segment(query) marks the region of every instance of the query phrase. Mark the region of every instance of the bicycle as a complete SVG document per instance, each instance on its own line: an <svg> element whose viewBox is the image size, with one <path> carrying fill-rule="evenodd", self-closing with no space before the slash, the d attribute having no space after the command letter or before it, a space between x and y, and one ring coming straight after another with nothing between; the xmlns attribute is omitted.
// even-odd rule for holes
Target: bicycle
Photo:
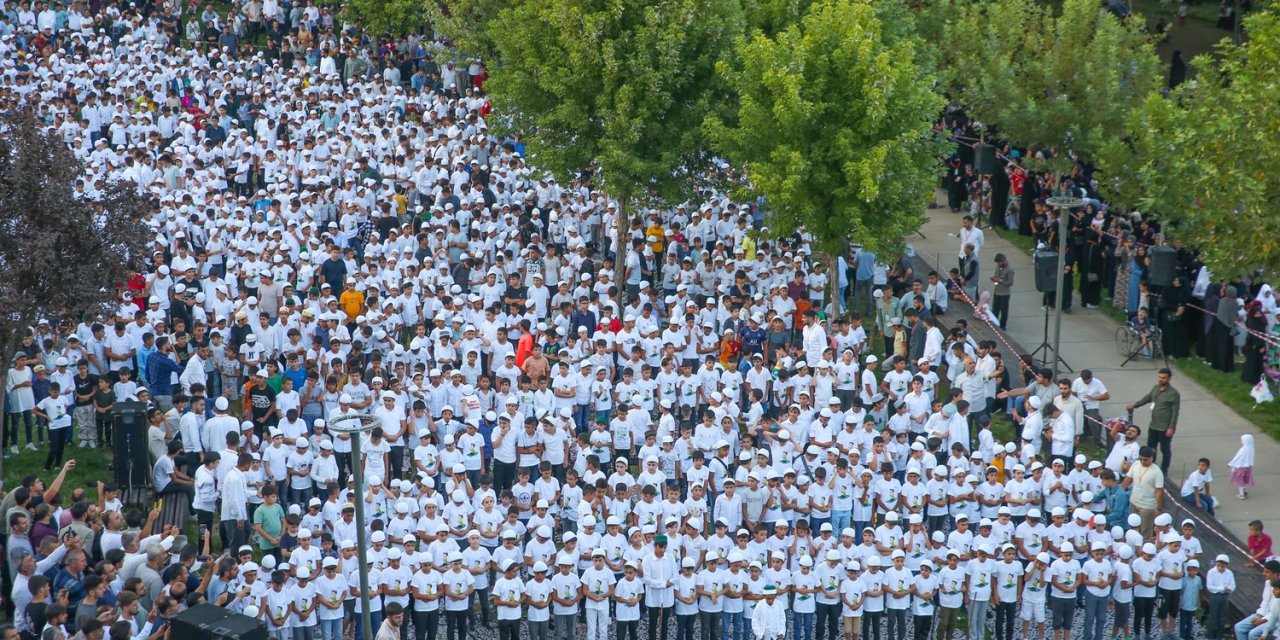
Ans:
<svg viewBox="0 0 1280 640"><path fill-rule="evenodd" d="M1118 352L1126 357L1120 366L1122 367L1140 356L1150 359L1159 357L1164 360L1167 367L1168 361L1167 354L1164 353L1162 345L1162 333L1159 327L1150 327L1144 330L1139 330L1131 321L1116 329L1115 340Z"/></svg>

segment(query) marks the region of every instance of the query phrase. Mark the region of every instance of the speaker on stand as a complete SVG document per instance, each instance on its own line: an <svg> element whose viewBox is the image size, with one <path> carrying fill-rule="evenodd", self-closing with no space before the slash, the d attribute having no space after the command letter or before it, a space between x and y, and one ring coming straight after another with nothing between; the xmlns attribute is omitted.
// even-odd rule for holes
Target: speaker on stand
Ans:
<svg viewBox="0 0 1280 640"><path fill-rule="evenodd" d="M151 463L147 443L147 431L146 404L139 402L116 402L112 411L113 431L113 465L114 481L121 491L126 504L141 504L149 491Z"/></svg>
<svg viewBox="0 0 1280 640"><path fill-rule="evenodd" d="M996 151L993 145L982 143L977 146L975 150L975 156L974 169L976 174L981 175L991 175L995 173L996 169Z"/></svg>
<svg viewBox="0 0 1280 640"><path fill-rule="evenodd" d="M1152 248L1149 253L1150 259L1150 267L1148 277L1151 286L1164 288L1171 285L1177 269L1177 250L1167 246L1157 246Z"/></svg>
<svg viewBox="0 0 1280 640"><path fill-rule="evenodd" d="M1036 251L1033 256L1035 286L1037 291L1043 294L1051 294L1057 292L1057 275L1059 267L1059 254L1055 251ZM1054 349L1048 339L1049 317L1049 309L1045 305L1042 343L1030 354L1034 361L1037 357L1042 367L1049 367L1056 362L1061 362L1066 370L1072 369ZM1050 360L1049 355L1052 351L1054 360ZM1067 282L1063 282L1065 286L1070 286Z"/></svg>

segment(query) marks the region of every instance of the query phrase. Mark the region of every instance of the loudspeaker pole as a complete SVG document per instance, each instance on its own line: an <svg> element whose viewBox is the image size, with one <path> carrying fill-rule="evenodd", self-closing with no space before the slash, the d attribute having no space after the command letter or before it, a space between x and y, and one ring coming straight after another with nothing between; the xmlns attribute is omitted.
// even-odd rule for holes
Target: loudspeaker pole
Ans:
<svg viewBox="0 0 1280 640"><path fill-rule="evenodd" d="M332 432L349 434L351 439L351 471L355 486L354 506L355 508L358 567L361 609L360 621L363 632L362 637L368 639L376 636L378 631L371 628L370 602L365 516L364 511L364 493L366 488L361 457L361 434L379 426L380 420L375 416L368 414L355 414L341 417L330 422L329 427Z"/></svg>
<svg viewBox="0 0 1280 640"><path fill-rule="evenodd" d="M1055 294L1055 306L1054 339L1053 343L1054 359L1052 367L1054 379L1056 379L1059 372L1058 365L1061 360L1059 356L1060 352L1061 321L1065 282L1066 230L1066 218L1069 214L1069 209L1083 205L1083 199L1071 196L1055 196L1047 199L1046 203L1058 210L1058 245L1057 290Z"/></svg>

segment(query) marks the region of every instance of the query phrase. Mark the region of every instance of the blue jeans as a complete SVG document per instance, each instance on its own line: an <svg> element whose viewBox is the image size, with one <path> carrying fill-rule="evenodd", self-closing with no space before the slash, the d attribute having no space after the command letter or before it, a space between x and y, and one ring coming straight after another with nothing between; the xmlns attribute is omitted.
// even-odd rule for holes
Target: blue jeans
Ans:
<svg viewBox="0 0 1280 640"><path fill-rule="evenodd" d="M830 517L811 517L809 522L811 530L815 532L820 531L822 524L828 524L832 521ZM838 530L834 530L834 524L833 529L837 537L839 535Z"/></svg>
<svg viewBox="0 0 1280 640"><path fill-rule="evenodd" d="M838 510L832 510L832 519L833 533L837 536L842 535L842 531L846 528L850 527L851 523L851 511L847 510L842 511Z"/></svg>
<svg viewBox="0 0 1280 640"><path fill-rule="evenodd" d="M744 633L745 620L746 620L744 611L737 612L721 612L721 640L744 640L748 637Z"/></svg>
<svg viewBox="0 0 1280 640"><path fill-rule="evenodd" d="M1179 610L1179 637L1184 640L1190 640L1193 636L1194 625L1193 623L1196 616L1196 611Z"/></svg>
<svg viewBox="0 0 1280 640"><path fill-rule="evenodd" d="M1083 635L1084 640L1106 640L1104 627L1108 609L1109 597L1097 596L1082 589L1085 593L1085 613Z"/></svg>
<svg viewBox="0 0 1280 640"><path fill-rule="evenodd" d="M1248 615L1234 625L1233 629L1236 640L1256 640L1262 636L1265 628L1265 624L1260 624L1255 627L1252 623L1253 615Z"/></svg>
<svg viewBox="0 0 1280 640"><path fill-rule="evenodd" d="M971 600L968 605L968 637L981 639L985 637L986 616L989 605L989 600Z"/></svg>
<svg viewBox="0 0 1280 640"><path fill-rule="evenodd" d="M371 638L376 635L377 631L381 626L383 619L383 614L382 610L370 612L370 623L373 628ZM358 613L355 614L355 640L365 640L363 633L362 622L363 616Z"/></svg>
<svg viewBox="0 0 1280 640"><path fill-rule="evenodd" d="M813 634L815 619L815 613L805 613L793 612L793 640L813 640Z"/></svg>
<svg viewBox="0 0 1280 640"><path fill-rule="evenodd" d="M323 640L342 640L342 634L343 618L337 618L330 620L320 620L320 635Z"/></svg>
<svg viewBox="0 0 1280 640"><path fill-rule="evenodd" d="M1206 512L1209 516L1215 516L1215 512L1212 497L1203 494L1197 495L1194 493L1183 497L1190 501L1193 504Z"/></svg>

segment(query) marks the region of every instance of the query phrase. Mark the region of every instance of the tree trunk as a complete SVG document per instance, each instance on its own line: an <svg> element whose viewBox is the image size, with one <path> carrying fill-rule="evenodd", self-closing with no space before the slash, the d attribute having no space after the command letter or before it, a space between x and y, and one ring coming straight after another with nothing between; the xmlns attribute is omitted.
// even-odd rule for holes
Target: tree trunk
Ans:
<svg viewBox="0 0 1280 640"><path fill-rule="evenodd" d="M615 221L615 234L616 248L614 260L614 271L617 285L619 289L619 302L624 298L626 288L627 276L625 272L628 233L629 227L627 204L625 199L619 198L618 203L617 219Z"/></svg>

